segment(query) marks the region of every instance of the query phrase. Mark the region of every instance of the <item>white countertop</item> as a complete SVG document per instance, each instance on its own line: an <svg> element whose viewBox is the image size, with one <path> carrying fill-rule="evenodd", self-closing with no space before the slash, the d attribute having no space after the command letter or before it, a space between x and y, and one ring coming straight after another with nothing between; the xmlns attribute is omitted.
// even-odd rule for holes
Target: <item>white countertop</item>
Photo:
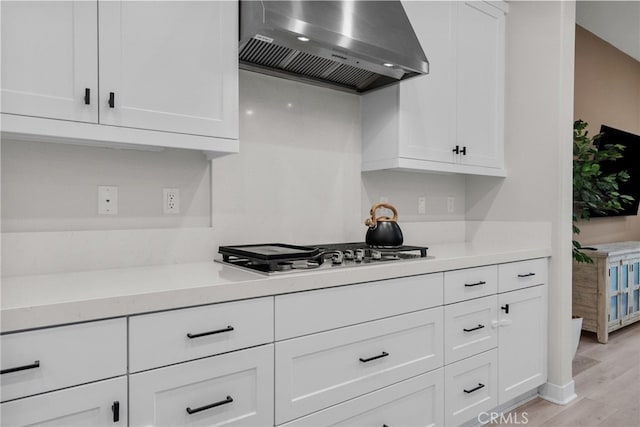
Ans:
<svg viewBox="0 0 640 427"><path fill-rule="evenodd" d="M522 247L503 245L476 245L467 243L431 245L428 253L429 258L356 267L308 271L268 276L213 262L178 264L102 270L44 275L3 277L1 287L1 331L5 332L100 319L234 300L287 293L356 283L429 273L550 256L552 250L547 247Z"/></svg>

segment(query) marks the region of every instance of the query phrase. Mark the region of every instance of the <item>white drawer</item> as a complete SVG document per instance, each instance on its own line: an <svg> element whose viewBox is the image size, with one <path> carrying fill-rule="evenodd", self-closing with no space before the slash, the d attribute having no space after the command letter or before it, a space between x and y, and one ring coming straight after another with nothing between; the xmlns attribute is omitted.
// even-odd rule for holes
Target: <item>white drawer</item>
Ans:
<svg viewBox="0 0 640 427"><path fill-rule="evenodd" d="M226 425L238 423L244 426L273 426L273 344L254 348L157 369L131 375L129 381L129 420L131 426L157 426Z"/></svg>
<svg viewBox="0 0 640 427"><path fill-rule="evenodd" d="M126 374L126 319L122 318L53 328L42 329L26 332L7 334L0 337L2 348L1 368L3 372L0 378L2 401L5 401L61 388Z"/></svg>
<svg viewBox="0 0 640 427"><path fill-rule="evenodd" d="M441 366L443 361L442 308L426 310L276 343L276 425L423 373Z"/></svg>
<svg viewBox="0 0 640 427"><path fill-rule="evenodd" d="M495 265L451 271L444 272L444 303L448 304L489 295L497 293L498 285L498 267Z"/></svg>
<svg viewBox="0 0 640 427"><path fill-rule="evenodd" d="M337 287L300 293L275 296L275 327L276 341L350 325L442 305L443 299L443 273L437 273Z"/></svg>
<svg viewBox="0 0 640 427"><path fill-rule="evenodd" d="M257 345L273 342L273 297L268 297L157 313L131 317L129 322L130 372L135 372Z"/></svg>
<svg viewBox="0 0 640 427"><path fill-rule="evenodd" d="M499 292L501 293L542 284L546 284L548 280L548 258L540 258L531 260L502 264L499 265Z"/></svg>
<svg viewBox="0 0 640 427"><path fill-rule="evenodd" d="M401 382L304 417L283 425L287 427L314 427L329 426L362 427L401 426L409 427L440 426L444 425L444 373L442 368Z"/></svg>
<svg viewBox="0 0 640 427"><path fill-rule="evenodd" d="M497 347L498 341L498 335L497 322L498 318L497 307L497 295L490 296L445 306L444 310L445 338L444 351L445 365L484 351Z"/></svg>
<svg viewBox="0 0 640 427"><path fill-rule="evenodd" d="M455 363L445 366L445 426L456 426L471 420L478 421L477 416L482 412L488 411L498 406L498 383L497 348L489 351Z"/></svg>
<svg viewBox="0 0 640 427"><path fill-rule="evenodd" d="M0 424L5 427L28 426L84 426L100 427L127 426L127 379L124 375L117 378L87 384L3 403L0 406L1 419Z"/></svg>

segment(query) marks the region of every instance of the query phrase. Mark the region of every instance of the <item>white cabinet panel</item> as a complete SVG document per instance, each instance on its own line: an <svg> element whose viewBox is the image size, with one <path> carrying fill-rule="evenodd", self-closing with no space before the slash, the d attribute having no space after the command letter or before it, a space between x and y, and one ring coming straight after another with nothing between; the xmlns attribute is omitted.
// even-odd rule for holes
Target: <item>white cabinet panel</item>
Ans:
<svg viewBox="0 0 640 427"><path fill-rule="evenodd" d="M542 285L516 291L499 294L500 317L499 324L499 358L500 366L499 386L500 405L544 383L547 378L547 309L546 286Z"/></svg>
<svg viewBox="0 0 640 427"><path fill-rule="evenodd" d="M126 318L116 319L2 335L0 338L2 346L2 367L1 388L3 401L88 382L126 374ZM21 367L29 367L29 369L16 370Z"/></svg>
<svg viewBox="0 0 640 427"><path fill-rule="evenodd" d="M422 311L280 342L276 343L276 423L279 424L338 403L442 366L442 307Z"/></svg>
<svg viewBox="0 0 640 427"><path fill-rule="evenodd" d="M496 327L497 314L497 296L493 295L482 298L445 306L445 365L484 351L497 347L498 343L498 331Z"/></svg>
<svg viewBox="0 0 640 427"><path fill-rule="evenodd" d="M7 113L97 123L98 119L98 87L97 0L91 1L4 1L0 2L1 14L1 49L2 79L1 83L2 113ZM85 89L89 90L89 105L85 103Z"/></svg>
<svg viewBox="0 0 640 427"><path fill-rule="evenodd" d="M335 406L298 419L283 425L289 427L344 426L342 427L367 427L396 426L413 427L440 426L444 425L444 375L443 368L415 377Z"/></svg>
<svg viewBox="0 0 640 427"><path fill-rule="evenodd" d="M148 369L262 344L273 342L273 297L260 298L150 314L131 317L129 321L130 362L129 371L133 372Z"/></svg>
<svg viewBox="0 0 640 427"><path fill-rule="evenodd" d="M279 340L350 325L441 305L443 300L443 273L420 275L360 284L330 288L315 291L275 296L275 337Z"/></svg>
<svg viewBox="0 0 640 427"><path fill-rule="evenodd" d="M238 38L237 2L228 1L171 1L155 2L103 1L99 3L101 123L112 125L237 139L238 72L237 54ZM112 92L114 100L112 107L107 103Z"/></svg>
<svg viewBox="0 0 640 427"><path fill-rule="evenodd" d="M445 425L450 426L458 425L474 419L482 412L490 410L498 405L498 360L497 349L494 349L460 361L450 365L445 366Z"/></svg>
<svg viewBox="0 0 640 427"><path fill-rule="evenodd" d="M499 292L506 292L547 283L548 279L548 258L535 259L503 264L499 264Z"/></svg>
<svg viewBox="0 0 640 427"><path fill-rule="evenodd" d="M495 264L491 266L487 266L450 271L445 272L444 277L444 296L445 304L481 297L497 293L498 283L498 268Z"/></svg>
<svg viewBox="0 0 640 427"><path fill-rule="evenodd" d="M254 348L130 375L129 385L130 401L130 425L135 426L150 426L235 425L262 427L273 424L273 344Z"/></svg>
<svg viewBox="0 0 640 427"><path fill-rule="evenodd" d="M119 426L127 426L127 377L120 377L111 380L107 380L4 403L0 405L1 425L7 427L21 426L96 427Z"/></svg>

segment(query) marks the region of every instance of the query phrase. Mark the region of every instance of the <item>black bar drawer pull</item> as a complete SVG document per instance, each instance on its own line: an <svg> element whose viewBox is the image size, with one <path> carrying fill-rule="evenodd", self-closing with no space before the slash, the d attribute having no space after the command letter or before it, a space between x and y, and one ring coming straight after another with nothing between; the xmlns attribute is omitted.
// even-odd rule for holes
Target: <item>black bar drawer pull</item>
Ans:
<svg viewBox="0 0 640 427"><path fill-rule="evenodd" d="M32 364L5 369L0 371L0 375L2 374L6 374L25 370L32 369L40 367L40 363L39 360L35 360Z"/></svg>
<svg viewBox="0 0 640 427"><path fill-rule="evenodd" d="M464 333L465 332L469 332L481 329L485 327L484 325L480 324L478 326L470 329L463 328Z"/></svg>
<svg viewBox="0 0 640 427"><path fill-rule="evenodd" d="M114 401L114 402L111 408L113 413L113 421L114 423L119 421L120 410L120 406L119 401Z"/></svg>
<svg viewBox="0 0 640 427"><path fill-rule="evenodd" d="M467 287L473 287L483 285L487 283L484 281L480 281L478 282L469 284L465 283L464 286Z"/></svg>
<svg viewBox="0 0 640 427"><path fill-rule="evenodd" d="M85 88L84 102L86 105L90 105L90 88Z"/></svg>
<svg viewBox="0 0 640 427"><path fill-rule="evenodd" d="M115 106L115 93L110 91L109 96L108 104L110 108L114 108Z"/></svg>
<svg viewBox="0 0 640 427"><path fill-rule="evenodd" d="M478 386L470 390L464 389L462 390L466 393L469 394L481 389L485 387L485 385L484 384L478 383Z"/></svg>
<svg viewBox="0 0 640 427"><path fill-rule="evenodd" d="M535 276L535 273L531 272L530 273L524 274L518 274L519 279L520 278L523 278L528 277Z"/></svg>
<svg viewBox="0 0 640 427"><path fill-rule="evenodd" d="M506 304L500 308L505 311L506 314L509 314L509 304Z"/></svg>
<svg viewBox="0 0 640 427"><path fill-rule="evenodd" d="M190 333L187 333L187 337L191 339L206 336L222 333L229 332L233 331L234 329L231 325L226 328L212 331L194 334Z"/></svg>
<svg viewBox="0 0 640 427"><path fill-rule="evenodd" d="M382 354L368 358L359 358L360 362L366 363L374 360L389 356L389 353L383 351Z"/></svg>
<svg viewBox="0 0 640 427"><path fill-rule="evenodd" d="M226 399L207 405L198 408L192 409L189 407L185 408L188 414L192 414L220 406L231 403L233 402L233 398L231 396L227 396Z"/></svg>
<svg viewBox="0 0 640 427"><path fill-rule="evenodd" d="M451 151L455 154L459 154L460 152L460 150L459 145L456 145L454 149Z"/></svg>
<svg viewBox="0 0 640 427"><path fill-rule="evenodd" d="M462 155L466 155L466 146L464 146L460 151L460 152Z"/></svg>

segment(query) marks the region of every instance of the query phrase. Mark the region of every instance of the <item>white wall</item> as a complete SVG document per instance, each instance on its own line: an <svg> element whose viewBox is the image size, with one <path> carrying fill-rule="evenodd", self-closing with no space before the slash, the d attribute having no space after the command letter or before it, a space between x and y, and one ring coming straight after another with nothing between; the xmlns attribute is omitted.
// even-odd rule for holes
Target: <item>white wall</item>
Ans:
<svg viewBox="0 0 640 427"><path fill-rule="evenodd" d="M506 159L508 178L504 180L468 177L467 182L467 219L473 221L542 221L550 224L553 255L550 265L549 286L549 386L542 390L546 397L563 403L574 397L571 362L571 229L573 86L575 2L532 2L510 2L509 18L507 22Z"/></svg>

